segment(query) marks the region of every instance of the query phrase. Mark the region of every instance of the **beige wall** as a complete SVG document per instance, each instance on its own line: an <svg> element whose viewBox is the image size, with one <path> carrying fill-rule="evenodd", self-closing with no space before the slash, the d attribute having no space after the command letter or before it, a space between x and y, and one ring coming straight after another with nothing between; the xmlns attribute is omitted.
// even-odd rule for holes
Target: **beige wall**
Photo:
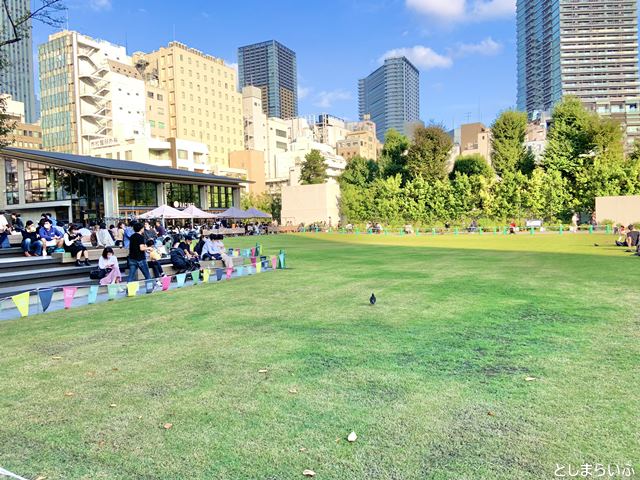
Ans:
<svg viewBox="0 0 640 480"><path fill-rule="evenodd" d="M323 221L335 227L339 221L339 204L340 190L338 185L334 183L327 183L323 184L313 185L282 186L282 201L281 224L285 225L289 224L296 225L303 223L307 225L314 222Z"/></svg>
<svg viewBox="0 0 640 480"><path fill-rule="evenodd" d="M241 169L247 172L247 179L253 182L248 185L249 192L258 195L266 191L264 160L264 152L253 150L246 150L242 151L230 152L230 167L236 169Z"/></svg>
<svg viewBox="0 0 640 480"><path fill-rule="evenodd" d="M143 56L149 63L148 69L157 70L159 85L167 92L169 108L170 126L168 136L205 143L209 148L209 163L225 167L229 165L229 153L244 148L244 130L242 110L242 95L237 92L237 72L232 68L224 64L223 60L208 55L177 42L171 42L168 46Z"/></svg>
<svg viewBox="0 0 640 480"><path fill-rule="evenodd" d="M596 197L596 218L598 222L608 219L626 225L635 222L640 222L640 195L634 195L630 196L620 196Z"/></svg>

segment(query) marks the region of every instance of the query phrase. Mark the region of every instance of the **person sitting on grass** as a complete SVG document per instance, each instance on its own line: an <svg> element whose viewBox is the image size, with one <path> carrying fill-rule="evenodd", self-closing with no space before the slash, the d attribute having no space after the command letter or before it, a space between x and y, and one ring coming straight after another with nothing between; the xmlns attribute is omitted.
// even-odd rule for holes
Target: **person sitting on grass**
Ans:
<svg viewBox="0 0 640 480"><path fill-rule="evenodd" d="M100 281L100 285L107 285L120 283L121 279L121 272L119 268L119 263L112 247L109 246L104 249L99 259L98 267L102 270L105 270L106 274Z"/></svg>
<svg viewBox="0 0 640 480"><path fill-rule="evenodd" d="M64 246L65 251L70 253L72 257L76 257L76 266L89 266L90 264L86 247L82 243L82 236L74 225L70 224L67 233L66 232L63 238ZM84 257L84 261L80 260Z"/></svg>
<svg viewBox="0 0 640 480"><path fill-rule="evenodd" d="M636 230L633 224L628 226L628 231L622 242L621 240L616 241L616 246L625 247L630 248L638 246L640 237L640 231Z"/></svg>
<svg viewBox="0 0 640 480"><path fill-rule="evenodd" d="M159 262L161 255L155 247L155 241L150 239L146 241L147 251L146 249L147 259L147 263L153 272L155 278L159 278L165 276L162 266Z"/></svg>
<svg viewBox="0 0 640 480"><path fill-rule="evenodd" d="M29 257L33 255L36 256L41 256L43 253L43 243L40 239L33 221L29 220L26 224L25 229L21 231L23 239L21 245L25 256Z"/></svg>

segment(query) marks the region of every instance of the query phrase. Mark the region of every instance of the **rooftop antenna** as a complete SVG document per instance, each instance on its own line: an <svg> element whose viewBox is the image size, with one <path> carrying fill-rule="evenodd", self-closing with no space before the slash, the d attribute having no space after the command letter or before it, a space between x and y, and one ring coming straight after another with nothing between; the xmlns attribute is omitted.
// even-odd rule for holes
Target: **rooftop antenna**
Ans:
<svg viewBox="0 0 640 480"><path fill-rule="evenodd" d="M473 112L468 112L465 114L467 119L467 124L470 123L470 117L472 113Z"/></svg>

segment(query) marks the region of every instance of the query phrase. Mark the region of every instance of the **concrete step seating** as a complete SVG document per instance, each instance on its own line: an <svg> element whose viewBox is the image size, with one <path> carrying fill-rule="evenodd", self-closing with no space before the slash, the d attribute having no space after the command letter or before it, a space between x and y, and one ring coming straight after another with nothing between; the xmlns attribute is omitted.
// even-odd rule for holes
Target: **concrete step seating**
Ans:
<svg viewBox="0 0 640 480"><path fill-rule="evenodd" d="M46 288L68 286L86 286L99 283L89 278L89 272L97 267L103 248L89 246L85 243L88 252L91 265L76 267L74 258L68 253L56 253L46 257L25 257L20 247L15 246L9 249L0 249L0 297L6 297L29 290L34 290L38 288ZM113 248L120 261L120 268L125 277L128 272L127 261L128 249ZM160 261L166 274L173 275L177 272L169 258L165 258ZM215 268L224 268L222 261L209 261L200 263L202 267ZM242 265L246 260L242 257L233 257L233 265ZM143 279L142 274L138 272L138 278Z"/></svg>

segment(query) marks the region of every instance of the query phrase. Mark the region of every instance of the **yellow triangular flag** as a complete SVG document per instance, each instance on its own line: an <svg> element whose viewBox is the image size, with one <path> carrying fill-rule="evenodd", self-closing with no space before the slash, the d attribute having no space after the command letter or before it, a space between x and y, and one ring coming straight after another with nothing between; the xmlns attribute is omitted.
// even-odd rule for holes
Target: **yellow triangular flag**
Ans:
<svg viewBox="0 0 640 480"><path fill-rule="evenodd" d="M11 297L20 313L22 317L28 316L29 310L29 299L30 295L28 291L20 294Z"/></svg>
<svg viewBox="0 0 640 480"><path fill-rule="evenodd" d="M139 283L137 282L131 282L127 284L127 293L129 297L135 296L139 288Z"/></svg>
<svg viewBox="0 0 640 480"><path fill-rule="evenodd" d="M210 273L209 269L205 268L202 273L202 275L203 283L207 283L209 281Z"/></svg>

